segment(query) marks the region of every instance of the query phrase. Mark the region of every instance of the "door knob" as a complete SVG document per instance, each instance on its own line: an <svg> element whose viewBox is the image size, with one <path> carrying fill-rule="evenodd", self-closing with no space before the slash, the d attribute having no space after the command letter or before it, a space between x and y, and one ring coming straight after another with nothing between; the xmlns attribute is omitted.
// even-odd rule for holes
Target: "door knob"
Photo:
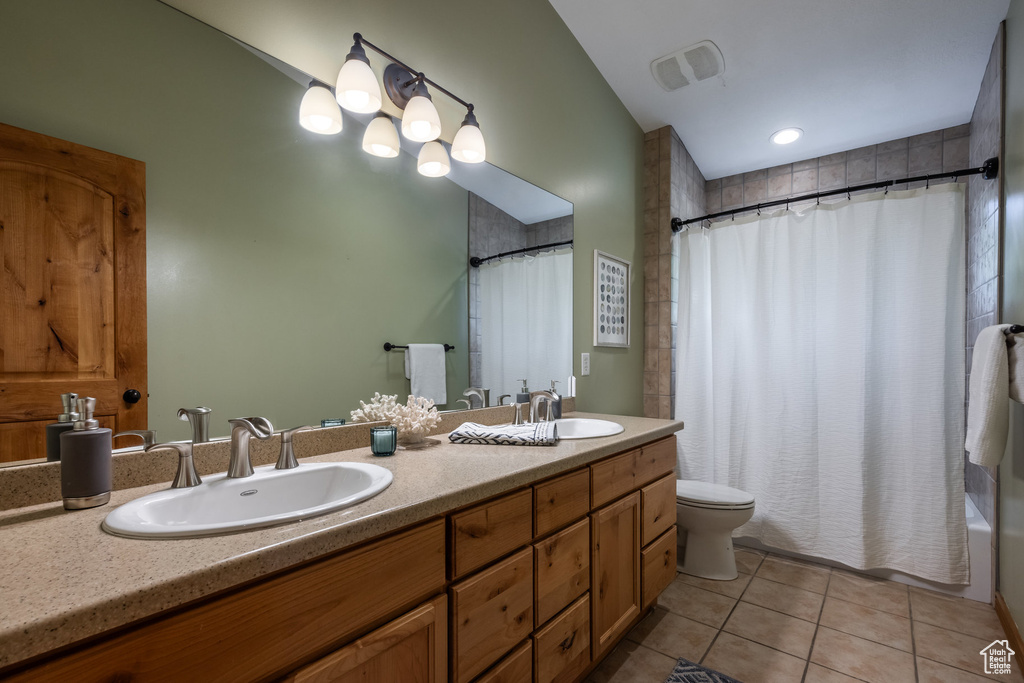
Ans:
<svg viewBox="0 0 1024 683"><path fill-rule="evenodd" d="M141 400L142 395L138 390L134 389L129 389L124 392L122 399L129 404L134 404Z"/></svg>

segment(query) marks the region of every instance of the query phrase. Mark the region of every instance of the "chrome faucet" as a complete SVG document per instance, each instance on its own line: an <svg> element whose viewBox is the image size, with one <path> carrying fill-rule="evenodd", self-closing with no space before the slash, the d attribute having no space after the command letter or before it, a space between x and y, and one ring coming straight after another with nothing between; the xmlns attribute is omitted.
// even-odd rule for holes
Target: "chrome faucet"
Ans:
<svg viewBox="0 0 1024 683"><path fill-rule="evenodd" d="M509 394L506 394L499 396L499 406L504 405L503 403L504 399L508 398L510 399L513 397Z"/></svg>
<svg viewBox="0 0 1024 683"><path fill-rule="evenodd" d="M149 450L156 441L156 430L126 430L113 435L114 440L115 439L122 436L136 436L143 439L143 450Z"/></svg>
<svg viewBox="0 0 1024 683"><path fill-rule="evenodd" d="M470 408L472 408L472 397L476 397L480 400L482 409L488 407L489 403L489 389L484 388L470 387L463 392L463 396L470 397Z"/></svg>
<svg viewBox="0 0 1024 683"><path fill-rule="evenodd" d="M558 399L553 392L546 390L541 390L531 393L529 420L532 424L539 421L553 421L551 418L552 411L551 404ZM540 420L538 408L542 402L546 404L545 407L544 419Z"/></svg>
<svg viewBox="0 0 1024 683"><path fill-rule="evenodd" d="M292 437L297 432L310 430L311 426L301 426L287 430L281 432L281 446L278 459L275 468L279 470L286 469L290 469L298 467L298 463L294 454Z"/></svg>
<svg viewBox="0 0 1024 683"><path fill-rule="evenodd" d="M227 478L242 478L251 476L254 472L251 462L249 447L250 438L254 436L261 440L267 440L273 436L273 427L268 419L261 417L232 418L228 421L232 425L229 467L227 473Z"/></svg>
<svg viewBox="0 0 1024 683"><path fill-rule="evenodd" d="M455 402L465 404L465 409L468 410L472 409L472 403L470 400L466 399L459 399Z"/></svg>
<svg viewBox="0 0 1024 683"><path fill-rule="evenodd" d="M202 481L194 466L193 455L193 443L172 443L153 444L146 446L145 451L165 448L177 450L179 457L178 469L170 488L188 488L200 485Z"/></svg>
<svg viewBox="0 0 1024 683"><path fill-rule="evenodd" d="M200 406L195 408L181 408L177 413L179 421L188 421L193 431L192 443L204 443L209 441L209 425L211 409L207 407Z"/></svg>

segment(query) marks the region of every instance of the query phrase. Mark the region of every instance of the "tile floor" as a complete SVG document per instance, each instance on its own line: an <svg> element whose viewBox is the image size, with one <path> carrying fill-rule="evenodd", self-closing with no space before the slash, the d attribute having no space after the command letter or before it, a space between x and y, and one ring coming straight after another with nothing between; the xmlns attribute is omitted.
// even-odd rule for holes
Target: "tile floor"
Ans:
<svg viewBox="0 0 1024 683"><path fill-rule="evenodd" d="M966 683L991 679L1024 683L1017 656L1012 659L1013 675L984 676L980 650L994 640L1006 638L992 606L745 548L737 548L738 579L729 582L709 581L680 573L662 595L654 612L644 619L589 677L589 683L663 683L680 656L731 676L744 683L839 683L858 680L873 683Z"/></svg>

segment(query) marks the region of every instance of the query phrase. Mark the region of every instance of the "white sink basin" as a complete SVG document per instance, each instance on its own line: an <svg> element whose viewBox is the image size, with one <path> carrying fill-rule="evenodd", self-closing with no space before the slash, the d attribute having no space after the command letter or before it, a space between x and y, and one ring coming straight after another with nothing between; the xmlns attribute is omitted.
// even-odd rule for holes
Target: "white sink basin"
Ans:
<svg viewBox="0 0 1024 683"><path fill-rule="evenodd" d="M586 418L565 418L555 420L558 437L562 439L583 439L610 436L623 432L624 428L621 424L606 420Z"/></svg>
<svg viewBox="0 0 1024 683"><path fill-rule="evenodd" d="M344 462L302 464L297 468L277 471L272 465L258 468L251 477L228 479L225 473L205 477L198 487L163 490L132 501L113 510L104 520L102 528L111 534L133 538L190 538L250 530L313 517L359 503L380 493L391 483L393 476L389 470L373 464Z"/></svg>

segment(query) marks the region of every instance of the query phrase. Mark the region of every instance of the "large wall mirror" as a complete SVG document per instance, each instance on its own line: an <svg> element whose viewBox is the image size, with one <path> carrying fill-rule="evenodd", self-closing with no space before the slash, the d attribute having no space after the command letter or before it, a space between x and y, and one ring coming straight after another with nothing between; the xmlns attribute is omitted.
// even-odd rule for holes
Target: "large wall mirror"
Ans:
<svg viewBox="0 0 1024 683"><path fill-rule="evenodd" d="M466 387L491 388L491 404L509 390L505 375L527 375L531 389L544 389L552 378L563 382L571 370L571 279L560 277L525 276L547 303L546 342L538 328L501 319L490 294L485 304L481 292L491 273L507 265L563 258L572 238L572 205L492 165L455 166L449 178L426 178L417 173L414 154L379 160L360 150L364 121L345 114L344 131L335 137L317 136L299 127L298 108L308 77L155 0L43 0L3 3L4 22L17 28L0 45L0 122L139 160L146 164L146 296L148 323L148 401L144 401L147 424L161 441L190 439L190 425L177 419L178 408L211 407L210 436L226 436L229 417L264 415L279 429L344 417L376 391L404 396L409 390L402 351L385 352L383 344L447 343L447 409L457 409ZM498 338L520 349L519 333L527 330L565 366L494 370L512 351L491 341ZM26 434L0 419L0 464L27 461ZM524 290L521 315L537 321L540 308ZM470 269L469 259L532 248ZM54 381L53 414L60 412L60 394L67 385ZM0 384L14 380L16 371L0 366ZM100 405L97 413L110 416L112 407ZM54 419L37 420L39 430Z"/></svg>

